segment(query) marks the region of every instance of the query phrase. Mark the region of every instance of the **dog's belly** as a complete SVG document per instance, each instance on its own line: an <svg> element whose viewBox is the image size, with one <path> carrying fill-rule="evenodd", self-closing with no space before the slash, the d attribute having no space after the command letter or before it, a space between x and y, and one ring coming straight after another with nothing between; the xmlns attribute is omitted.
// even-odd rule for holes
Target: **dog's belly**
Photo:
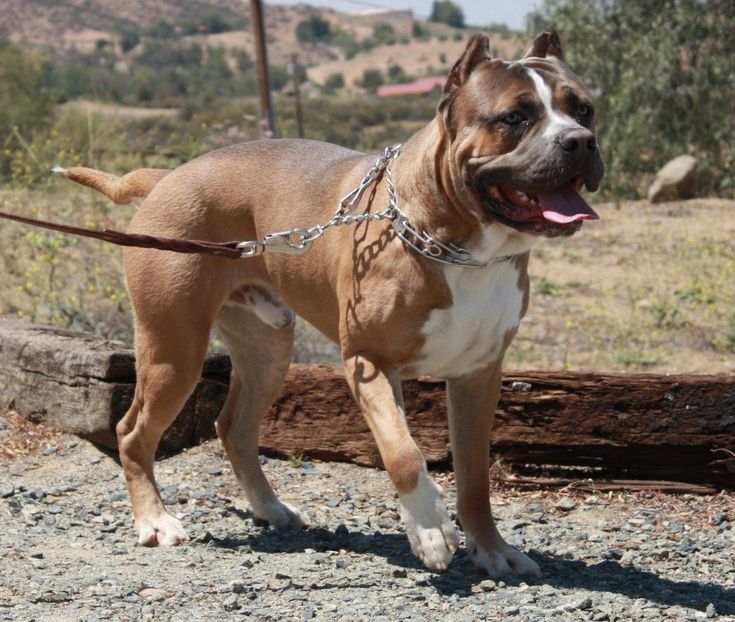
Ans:
<svg viewBox="0 0 735 622"><path fill-rule="evenodd" d="M524 290L519 286L518 270L509 262L481 270L466 268L449 267L445 269L445 276L452 294L452 303L448 308L432 310L421 331L426 338L420 352L408 367L409 375L430 375L446 378L463 376L484 368L500 359L520 321L523 311Z"/></svg>

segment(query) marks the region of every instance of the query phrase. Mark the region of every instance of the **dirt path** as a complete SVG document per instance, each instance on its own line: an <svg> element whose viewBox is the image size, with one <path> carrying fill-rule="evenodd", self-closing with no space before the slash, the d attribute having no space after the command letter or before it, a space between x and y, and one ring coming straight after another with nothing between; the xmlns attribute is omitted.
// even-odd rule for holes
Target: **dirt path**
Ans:
<svg viewBox="0 0 735 622"><path fill-rule="evenodd" d="M285 500L298 505L311 516L311 529L283 534L253 522L217 441L161 461L157 471L165 502L182 517L193 540L186 547L147 549L135 546L124 483L118 464L86 442L60 435L37 435L37 449L27 456L28 444L11 443L12 421L0 418L4 447L15 448L0 455L0 620L220 620L239 615L261 620L539 620L735 620L735 517L732 493L706 497L629 494L517 492L499 488L491 493L501 530L511 542L529 551L542 567L545 577L532 583L510 577L496 583L477 571L461 550L447 573L428 573L412 555L398 524L397 505L384 472L349 465L268 460L264 469ZM453 497L452 473L434 473L437 478Z"/></svg>

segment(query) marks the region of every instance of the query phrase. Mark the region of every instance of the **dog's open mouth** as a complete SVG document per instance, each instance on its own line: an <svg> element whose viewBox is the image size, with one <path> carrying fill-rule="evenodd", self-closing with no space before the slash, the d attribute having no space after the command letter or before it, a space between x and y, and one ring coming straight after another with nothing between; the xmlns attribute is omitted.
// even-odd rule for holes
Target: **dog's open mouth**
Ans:
<svg viewBox="0 0 735 622"><path fill-rule="evenodd" d="M483 201L495 217L505 224L524 232L539 235L559 235L570 234L579 229L584 221L599 219L598 215L579 194L583 182L579 176L554 190L534 193L524 192L507 185L483 185Z"/></svg>

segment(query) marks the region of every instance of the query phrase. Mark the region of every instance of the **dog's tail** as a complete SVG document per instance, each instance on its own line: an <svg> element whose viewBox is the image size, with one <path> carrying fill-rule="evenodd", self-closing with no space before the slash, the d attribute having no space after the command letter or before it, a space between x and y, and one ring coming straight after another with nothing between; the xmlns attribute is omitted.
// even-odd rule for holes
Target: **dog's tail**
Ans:
<svg viewBox="0 0 735 622"><path fill-rule="evenodd" d="M170 173L171 169L158 169L146 168L138 169L119 177L112 174L85 167L62 168L57 166L53 168L52 172L60 174L76 182L94 189L105 195L118 204L128 204L135 198L142 198L147 196L161 179Z"/></svg>

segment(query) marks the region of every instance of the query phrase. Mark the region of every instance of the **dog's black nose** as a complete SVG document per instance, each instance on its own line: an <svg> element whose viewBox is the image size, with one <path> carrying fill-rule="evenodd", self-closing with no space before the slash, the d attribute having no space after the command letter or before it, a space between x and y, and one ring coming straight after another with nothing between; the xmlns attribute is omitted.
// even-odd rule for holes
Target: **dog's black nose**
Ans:
<svg viewBox="0 0 735 622"><path fill-rule="evenodd" d="M568 152L589 150L594 152L597 147L595 136L591 131L585 128L576 128L566 132L558 137L559 142L562 148Z"/></svg>

